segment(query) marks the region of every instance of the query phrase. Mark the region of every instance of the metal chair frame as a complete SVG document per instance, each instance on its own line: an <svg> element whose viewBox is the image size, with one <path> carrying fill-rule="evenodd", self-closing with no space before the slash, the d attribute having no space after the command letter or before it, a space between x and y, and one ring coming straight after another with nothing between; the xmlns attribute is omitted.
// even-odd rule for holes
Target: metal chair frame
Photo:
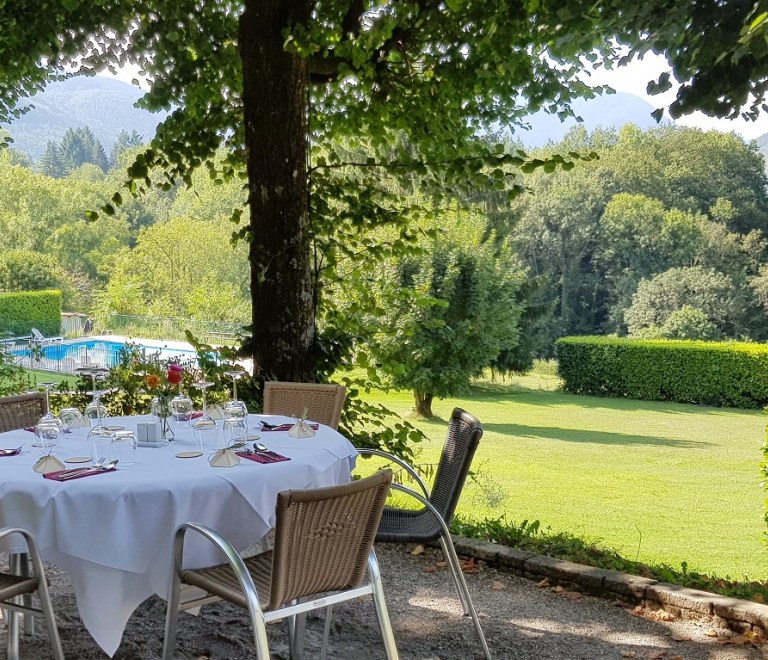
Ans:
<svg viewBox="0 0 768 660"><path fill-rule="evenodd" d="M34 576L9 574L0 574L9 583L0 590L0 607L9 612L7 623L8 636L7 643L7 660L19 660L19 629L18 612L24 613L28 615L32 613L41 614L45 620L52 649L55 660L63 660L64 658L41 556L32 535L24 529L7 527L0 530L0 539L13 534L19 534L24 538L28 549L28 556L31 560ZM36 592L40 602L40 608L34 608L26 598Z"/></svg>
<svg viewBox="0 0 768 660"><path fill-rule="evenodd" d="M452 492L447 513L441 514L432 501L433 495L424 480L418 473L414 467L398 457L380 450L359 448L359 454L377 456L397 465L409 474L419 487L421 493L400 484L393 483L390 488L404 493L417 500L435 519L439 530L438 534L428 539L418 539L423 542L438 537L450 571L464 614L471 617L479 638L486 660L493 660L465 579L451 537L448 525L459 496ZM467 472L482 433L482 426L478 420L461 409L455 408L452 415L452 422L457 420L469 424L473 436L470 441L465 468ZM389 542L381 538L381 532L377 537L377 542ZM463 485L464 477L458 486L459 494ZM392 508L388 506L388 511L393 512ZM438 465L438 476L441 469Z"/></svg>
<svg viewBox="0 0 768 660"><path fill-rule="evenodd" d="M162 660L173 660L179 611L194 608L220 598L209 594L201 598L181 603L181 590L183 582L183 552L185 535L189 531L199 534L215 545L226 559L226 563L236 578L245 600L245 604L251 620L258 660L266 660L270 658L266 628L266 624L284 618L288 619L289 644L292 658L300 656L299 640L303 617L298 616L310 611L328 608L334 604L349 601L368 595L372 596L388 660L399 660L386 604L378 561L372 547L367 556L368 583L328 594L301 593L288 602L275 607L270 603L263 607L252 575L241 556L225 538L210 528L194 523L184 523L177 528L174 535L173 554L173 578L169 593ZM329 627L327 618L322 653L324 658ZM285 575L276 576L274 571L269 579L285 579ZM377 525L383 506L384 494L375 524ZM346 486L351 488L362 482L357 481ZM275 535L279 535L280 517ZM330 488L341 489L346 487L335 486ZM283 569L272 564L279 572Z"/></svg>

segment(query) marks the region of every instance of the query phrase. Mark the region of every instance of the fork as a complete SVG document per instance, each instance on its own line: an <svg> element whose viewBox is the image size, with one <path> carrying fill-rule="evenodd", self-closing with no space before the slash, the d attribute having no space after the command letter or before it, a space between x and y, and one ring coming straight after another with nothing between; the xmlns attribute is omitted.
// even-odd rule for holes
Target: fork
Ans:
<svg viewBox="0 0 768 660"><path fill-rule="evenodd" d="M106 461L106 457L100 457L97 462L90 466L74 468L63 472L59 474L59 478L68 478L72 476L77 475L90 470L95 469L99 469L103 466Z"/></svg>

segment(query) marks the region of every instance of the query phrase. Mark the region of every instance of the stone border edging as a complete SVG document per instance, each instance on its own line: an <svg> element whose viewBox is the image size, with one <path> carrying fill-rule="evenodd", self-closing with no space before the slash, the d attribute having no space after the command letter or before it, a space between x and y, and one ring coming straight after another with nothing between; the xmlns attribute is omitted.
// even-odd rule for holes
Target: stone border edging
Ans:
<svg viewBox="0 0 768 660"><path fill-rule="evenodd" d="M657 609L662 609L679 618L708 620L718 627L726 627L740 633L754 631L768 637L768 605L733 598L721 595L670 584L651 579L588 566L495 544L453 536L454 545L458 554L470 556L501 568L512 570L529 579L547 578L580 585L594 595L613 597L630 600Z"/></svg>

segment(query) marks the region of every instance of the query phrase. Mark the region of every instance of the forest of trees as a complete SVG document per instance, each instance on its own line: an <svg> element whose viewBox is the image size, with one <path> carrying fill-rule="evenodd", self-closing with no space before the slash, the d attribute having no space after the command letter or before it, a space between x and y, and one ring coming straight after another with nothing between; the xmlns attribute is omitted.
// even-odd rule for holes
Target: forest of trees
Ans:
<svg viewBox="0 0 768 660"><path fill-rule="evenodd" d="M618 131L573 129L561 143L549 145L534 156L573 152L598 154L567 171L529 173L522 178L528 190L509 202L505 194L482 192L458 205L449 201L409 220L409 229L385 226L330 245L318 234L319 267L334 270L320 295L319 326L337 342L365 342L371 362L385 365L390 382L419 391L419 361L435 363L438 356L450 362L459 352L477 367L432 380L430 394L449 392L488 363L501 372L525 368L535 355L548 356L555 338L570 334L613 334L648 337L768 340L768 184L763 155L736 135L666 126L644 132L630 125ZM241 227L232 223L232 208L244 208L244 184L236 177L224 182L198 171L192 186L155 187L139 198L128 198L113 216L87 222L83 212L105 204L126 179L126 168L139 149L139 136L126 134L113 151L111 168L87 159L56 178L46 174L46 158L33 166L14 150L0 151L0 287L9 291L61 287L67 309L105 316L111 313L249 322L250 304L247 244L232 239ZM416 179L408 190L392 183L391 194L426 209ZM373 244L384 251L383 262L356 258ZM60 142L59 153L77 137L85 144L90 131L80 128ZM508 143L505 150L512 153L519 145Z"/></svg>

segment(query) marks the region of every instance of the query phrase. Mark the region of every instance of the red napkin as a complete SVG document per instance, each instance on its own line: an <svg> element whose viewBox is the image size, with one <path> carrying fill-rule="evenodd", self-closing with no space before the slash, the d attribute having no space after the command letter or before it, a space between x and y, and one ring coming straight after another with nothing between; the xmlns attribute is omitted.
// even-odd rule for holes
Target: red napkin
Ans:
<svg viewBox="0 0 768 660"><path fill-rule="evenodd" d="M190 419L196 419L203 416L203 412L201 411L197 411L192 413Z"/></svg>
<svg viewBox="0 0 768 660"><path fill-rule="evenodd" d="M240 452L235 452L238 456L264 464L266 464L287 461L291 460L290 458L271 452L252 453Z"/></svg>
<svg viewBox="0 0 768 660"><path fill-rule="evenodd" d="M107 470L94 470L88 471L91 469L86 467L87 468L81 468L83 472L63 479L59 476L63 473L71 470L64 470L43 474L44 478L62 482L76 479L103 473L111 472L117 470L114 467Z"/></svg>
<svg viewBox="0 0 768 660"><path fill-rule="evenodd" d="M295 424L287 423L272 427L263 426L258 430L263 432L278 431L289 431ZM309 427L315 430L318 430L320 424L308 424Z"/></svg>

